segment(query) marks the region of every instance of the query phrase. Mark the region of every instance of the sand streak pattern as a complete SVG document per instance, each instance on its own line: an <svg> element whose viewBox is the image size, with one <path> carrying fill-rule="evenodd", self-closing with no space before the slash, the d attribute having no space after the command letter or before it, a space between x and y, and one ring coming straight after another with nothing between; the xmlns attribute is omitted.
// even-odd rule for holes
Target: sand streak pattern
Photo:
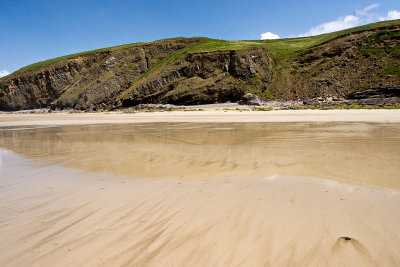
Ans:
<svg viewBox="0 0 400 267"><path fill-rule="evenodd" d="M61 167L40 165L3 150L0 185L0 265L13 266L37 265L42 266L142 266L304 266L398 266L400 262L400 195L398 191L346 185L323 179L281 176L220 179L205 181L198 181L143 179L70 170ZM340 237L351 237L350 241Z"/></svg>

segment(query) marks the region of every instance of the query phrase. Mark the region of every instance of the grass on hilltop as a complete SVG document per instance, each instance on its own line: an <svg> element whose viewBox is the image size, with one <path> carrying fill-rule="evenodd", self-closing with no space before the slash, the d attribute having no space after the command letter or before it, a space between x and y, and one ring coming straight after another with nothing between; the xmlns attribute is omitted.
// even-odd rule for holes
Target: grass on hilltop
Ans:
<svg viewBox="0 0 400 267"><path fill-rule="evenodd" d="M133 43L121 45L110 47L103 48L87 51L67 55L35 63L26 66L14 72L14 73L18 73L29 70L32 70L61 61L65 59L75 58L75 57L92 54L94 53L109 52L121 50L137 46L147 45L148 44L173 40L180 39L178 38L167 38L169 39L164 39L151 42L143 42ZM209 39L207 38L199 37L191 38L192 39L198 39L200 40L205 39Z"/></svg>
<svg viewBox="0 0 400 267"><path fill-rule="evenodd" d="M267 48L275 60L279 61L294 57L296 56L298 52L323 43L343 35L383 27L388 27L399 24L400 20L394 20L375 23L336 32L309 37L280 39L276 40L255 40L233 41L220 40L201 37L189 38L198 42L193 45L184 48L173 53L157 63L152 70L156 69L163 65L176 59L181 55L185 53L194 53L218 51L229 50L238 50L256 47L260 47ZM98 49L59 57L35 63L24 67L13 73L19 73L25 71L32 70L61 61L62 60L95 53L115 51L137 46L158 42L161 42L171 40L175 40L178 38L173 38L169 39L165 39L148 43L135 43L116 46ZM150 75L151 73L145 75Z"/></svg>
<svg viewBox="0 0 400 267"><path fill-rule="evenodd" d="M14 74L29 70L33 70L41 67L62 61L62 60L72 58L89 54L103 52L120 50L134 46L137 46L142 45L147 43L134 43L132 44L128 44L111 47L104 48L88 51L81 52L73 54L63 56L43 61L42 61L28 65L14 72Z"/></svg>

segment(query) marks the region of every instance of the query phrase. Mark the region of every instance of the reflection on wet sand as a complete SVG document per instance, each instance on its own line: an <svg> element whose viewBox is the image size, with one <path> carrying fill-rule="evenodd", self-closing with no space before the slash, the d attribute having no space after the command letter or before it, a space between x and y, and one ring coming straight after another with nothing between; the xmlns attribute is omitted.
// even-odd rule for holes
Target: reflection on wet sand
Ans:
<svg viewBox="0 0 400 267"><path fill-rule="evenodd" d="M207 179L218 176L301 175L335 179L350 183L362 183L400 189L400 124L349 123L329 123L165 123L82 125L50 127L4 127L0 129L0 147L53 164L93 171L112 173L140 177L177 178L182 179Z"/></svg>

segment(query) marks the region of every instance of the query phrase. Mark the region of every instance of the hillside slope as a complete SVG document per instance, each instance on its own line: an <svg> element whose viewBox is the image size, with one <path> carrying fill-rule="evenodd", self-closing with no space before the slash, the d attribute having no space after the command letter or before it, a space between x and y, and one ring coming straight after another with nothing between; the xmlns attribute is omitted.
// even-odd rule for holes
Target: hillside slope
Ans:
<svg viewBox="0 0 400 267"><path fill-rule="evenodd" d="M312 37L262 41L227 41L204 38L175 38L146 43L139 43L101 49L62 57L30 65L0 80L0 110L16 110L48 107L62 109L71 108L85 110L112 109L132 106L144 103L200 104L240 100L244 94L251 92L265 99L284 100L307 100L321 98L359 98L379 95L392 101L381 100L370 103L397 104L400 96L400 20L372 24L339 32Z"/></svg>

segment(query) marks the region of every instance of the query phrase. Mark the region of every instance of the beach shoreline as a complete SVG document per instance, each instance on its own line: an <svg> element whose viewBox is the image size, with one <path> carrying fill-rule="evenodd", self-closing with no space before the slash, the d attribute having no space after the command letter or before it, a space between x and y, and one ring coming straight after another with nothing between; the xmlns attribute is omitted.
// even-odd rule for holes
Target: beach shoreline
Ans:
<svg viewBox="0 0 400 267"><path fill-rule="evenodd" d="M262 111L211 110L199 111L181 111L147 112L127 114L117 112L89 113L52 113L32 114L0 113L0 127L5 126L47 125L97 124L112 123L145 123L168 122L360 122L383 123L400 123L400 110L385 110L378 109L374 110L284 110Z"/></svg>

